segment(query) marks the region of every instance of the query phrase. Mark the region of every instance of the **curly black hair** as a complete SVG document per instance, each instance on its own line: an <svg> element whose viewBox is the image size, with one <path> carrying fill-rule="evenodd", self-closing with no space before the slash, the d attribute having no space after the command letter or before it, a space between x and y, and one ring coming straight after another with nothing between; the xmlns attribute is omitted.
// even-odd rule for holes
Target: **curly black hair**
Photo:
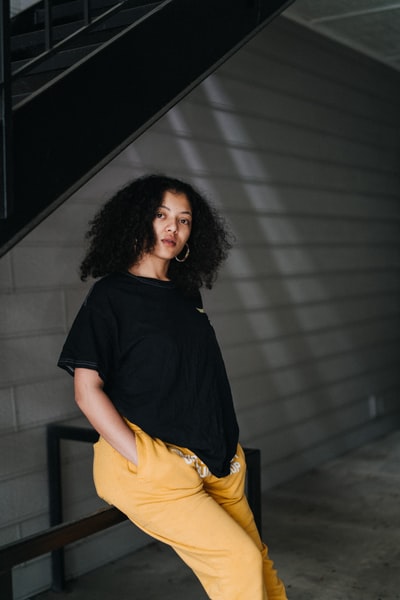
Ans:
<svg viewBox="0 0 400 600"><path fill-rule="evenodd" d="M182 263L172 260L169 265L168 276L186 293L193 293L203 286L210 289L215 281L218 269L231 247L231 235L221 217L205 198L188 183L164 175L150 174L134 180L118 191L95 216L86 235L89 245L86 255L80 266L81 279L85 281L88 277L98 278L109 274L128 270L139 259L143 252L150 252L154 248L155 240L153 221L166 191L186 195L192 209L192 227L189 240L190 252L188 259Z"/></svg>

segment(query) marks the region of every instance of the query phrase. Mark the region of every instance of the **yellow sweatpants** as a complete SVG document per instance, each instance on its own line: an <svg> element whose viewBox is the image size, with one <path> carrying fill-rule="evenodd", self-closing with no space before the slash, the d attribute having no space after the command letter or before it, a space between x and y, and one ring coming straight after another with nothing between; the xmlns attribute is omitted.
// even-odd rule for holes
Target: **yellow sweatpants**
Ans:
<svg viewBox="0 0 400 600"><path fill-rule="evenodd" d="M278 577L265 545L261 541L253 516L244 493L246 464L243 451L240 444L231 465L231 473L226 477L218 478L212 475L204 463L189 450L168 445L148 435L135 425L127 424L135 431L138 451L138 466L131 463L116 451L102 438L95 444L94 471L94 480L97 492L105 501L121 510L132 522L151 536L171 546L197 576L211 600L287 600L285 589Z"/></svg>

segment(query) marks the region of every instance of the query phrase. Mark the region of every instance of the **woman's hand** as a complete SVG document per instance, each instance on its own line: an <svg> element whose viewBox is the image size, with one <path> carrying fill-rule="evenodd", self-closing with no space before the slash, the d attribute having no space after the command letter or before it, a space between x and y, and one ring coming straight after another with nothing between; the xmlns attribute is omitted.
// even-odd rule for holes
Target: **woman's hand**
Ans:
<svg viewBox="0 0 400 600"><path fill-rule="evenodd" d="M75 368L74 380L75 399L79 407L96 430L111 446L132 463L137 464L138 459L137 452L135 434L128 426L114 406L110 399L105 393L103 389L104 384L97 371L81 368Z"/></svg>

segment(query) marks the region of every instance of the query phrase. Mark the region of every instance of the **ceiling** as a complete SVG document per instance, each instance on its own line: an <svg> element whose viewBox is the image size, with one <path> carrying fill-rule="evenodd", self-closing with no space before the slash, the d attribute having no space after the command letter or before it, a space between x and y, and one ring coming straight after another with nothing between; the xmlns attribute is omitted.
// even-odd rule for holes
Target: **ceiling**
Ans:
<svg viewBox="0 0 400 600"><path fill-rule="evenodd" d="M287 17L323 35L370 56L400 71L400 1L382 0L295 0L283 14Z"/></svg>

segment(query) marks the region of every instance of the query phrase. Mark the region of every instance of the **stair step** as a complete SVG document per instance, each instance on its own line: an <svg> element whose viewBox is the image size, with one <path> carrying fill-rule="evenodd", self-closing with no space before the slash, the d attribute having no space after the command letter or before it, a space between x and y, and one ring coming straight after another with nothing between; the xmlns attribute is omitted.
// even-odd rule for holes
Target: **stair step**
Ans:
<svg viewBox="0 0 400 600"><path fill-rule="evenodd" d="M43 0L36 3L14 16L11 21L11 31L12 35L20 35L43 29L45 16L44 4ZM82 18L83 12L83 0L71 0L69 3L64 0L52 0L52 10L51 12L53 23L61 24L66 20L67 22L78 18ZM104 11L117 3L119 0L91 0L91 9ZM68 13L79 16L77 17L68 18Z"/></svg>
<svg viewBox="0 0 400 600"><path fill-rule="evenodd" d="M107 41L159 4L153 3L144 7L128 9L114 15L108 21L100 24L91 30L81 34L67 44L59 51L42 62L31 70L15 78L12 89L12 102L14 106L49 82L65 70L84 58L99 47L103 43ZM32 57L22 53L16 53L18 60L13 61L12 66L13 72L28 62ZM57 29L60 36L68 29L71 25L61 25ZM37 54L45 49L38 45L33 47ZM35 32L36 37L39 32Z"/></svg>
<svg viewBox="0 0 400 600"><path fill-rule="evenodd" d="M14 106L49 82L50 80L63 73L64 69L55 70L39 73L22 79L17 81L13 86L12 104Z"/></svg>
<svg viewBox="0 0 400 600"><path fill-rule="evenodd" d="M61 51L51 56L44 61L35 66L29 71L29 75L33 75L38 73L60 69L65 69L77 62L98 48L102 44L98 43L93 43L93 44L71 48ZM31 61L27 59L13 62L13 71L15 71Z"/></svg>
<svg viewBox="0 0 400 600"><path fill-rule="evenodd" d="M12 65L17 62L31 59L45 51L44 32L39 32L37 36L30 33L29 40L22 40L18 40L12 50ZM67 47L89 45L93 43L100 43L106 41L128 25L125 22L123 26L116 26L107 28L99 26L85 33L80 34L74 39L67 43ZM64 25L57 27L54 31L54 44L69 36L75 32L84 25L83 21L72 25ZM29 41L29 46L24 45Z"/></svg>
<svg viewBox="0 0 400 600"><path fill-rule="evenodd" d="M55 5L52 11L52 19L66 22L81 18L83 10L83 4L82 0L72 0L71 2ZM118 3L116 0L91 0L90 5L90 11L102 12L107 9ZM154 0L127 0L126 4L128 8L145 8L149 5L154 4ZM35 17L36 24L43 24L45 19L45 13L44 9L37 9Z"/></svg>
<svg viewBox="0 0 400 600"><path fill-rule="evenodd" d="M37 30L43 28L45 16L45 12L42 1L35 4L14 16L11 21L11 30L13 35L17 35ZM83 0L73 0L65 2L65 0L53 0L51 13L53 21L58 24L81 19L83 14ZM90 7L91 11L103 12L119 2L121 0L90 0ZM154 4L154 0L127 0L126 4L133 8Z"/></svg>
<svg viewBox="0 0 400 600"><path fill-rule="evenodd" d="M87 56L101 46L101 43L93 43L89 45L67 49L52 56L36 66L30 71L14 79L12 86L12 101L13 107L27 96L37 91L46 84L62 73L68 68L76 64ZM22 66L26 61L19 61L13 66L17 67Z"/></svg>
<svg viewBox="0 0 400 600"><path fill-rule="evenodd" d="M83 0L73 0L70 2L65 2L52 6L51 16L54 23L61 24L72 21L81 19L83 12ZM90 5L91 11L96 12L109 8L116 4L117 0L91 0ZM35 24L39 26L43 25L45 21L45 12L44 8L38 8L35 12Z"/></svg>
<svg viewBox="0 0 400 600"><path fill-rule="evenodd" d="M109 35L102 38L97 36L96 42L104 41L116 34L114 30L122 28L136 21L159 5L159 2L133 7L124 8L87 32L83 34L89 40L96 37L99 32L111 31ZM31 58L44 51L45 41L45 34L44 29L14 35L11 41L11 49L13 61ZM86 25L82 19L76 21L55 26L53 29L53 40L56 43L72 34Z"/></svg>

